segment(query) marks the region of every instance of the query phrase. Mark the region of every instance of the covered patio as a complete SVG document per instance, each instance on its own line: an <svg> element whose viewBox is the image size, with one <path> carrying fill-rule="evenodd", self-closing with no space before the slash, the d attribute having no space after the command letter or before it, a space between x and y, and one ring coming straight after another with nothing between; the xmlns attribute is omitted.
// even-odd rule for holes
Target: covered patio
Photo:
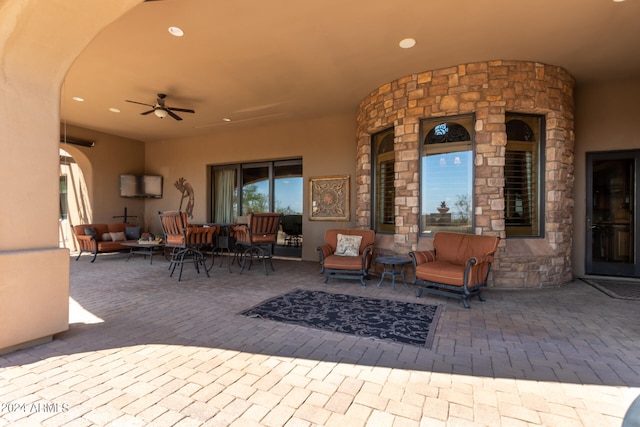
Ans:
<svg viewBox="0 0 640 427"><path fill-rule="evenodd" d="M240 274L215 266L209 278L186 267L182 283L168 276L166 263L106 254L92 265L86 256L76 262L70 257L70 328L50 342L0 356L0 401L14 406L1 408L0 425L112 425L357 426L361 425L428 426L619 426L626 410L640 392L640 331L637 324L637 302L613 299L580 280L559 288L514 291L487 289L485 303L476 302L466 311L458 301L424 295L419 301L443 306L431 349L327 332L238 315L240 311L295 288L300 288L415 302L413 286L377 286L375 277L364 287L352 281L335 280L324 286L316 262L274 260L276 271L267 277L259 267Z"/></svg>

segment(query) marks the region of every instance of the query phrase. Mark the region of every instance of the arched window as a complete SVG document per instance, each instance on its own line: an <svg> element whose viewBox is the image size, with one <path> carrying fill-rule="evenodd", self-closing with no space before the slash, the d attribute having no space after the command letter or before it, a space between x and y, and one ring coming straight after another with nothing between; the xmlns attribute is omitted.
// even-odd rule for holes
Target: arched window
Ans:
<svg viewBox="0 0 640 427"><path fill-rule="evenodd" d="M505 183L504 193L505 203L505 221L506 233L508 237L520 236L533 237L542 235L542 223L541 182L543 171L542 152L544 119L540 116L509 114L505 118L506 123L507 143L505 154L505 167L504 171Z"/></svg>
<svg viewBox="0 0 640 427"><path fill-rule="evenodd" d="M373 174L372 178L373 198L372 224L374 229L378 232L387 232L391 233L395 232L395 179L394 166L395 162L394 143L394 130L391 128L372 136L372 170Z"/></svg>
<svg viewBox="0 0 640 427"><path fill-rule="evenodd" d="M473 188L473 116L461 116L423 120L421 124L421 130L424 137L422 146L421 175L421 214L420 229L422 234L427 235L446 230L464 232L472 232L473 218L472 212Z"/></svg>

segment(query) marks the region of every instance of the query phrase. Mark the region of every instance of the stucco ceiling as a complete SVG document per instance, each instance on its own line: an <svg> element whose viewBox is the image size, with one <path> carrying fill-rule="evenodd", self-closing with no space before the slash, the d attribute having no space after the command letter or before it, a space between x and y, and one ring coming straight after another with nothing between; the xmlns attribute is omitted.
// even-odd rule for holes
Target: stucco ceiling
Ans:
<svg viewBox="0 0 640 427"><path fill-rule="evenodd" d="M139 140L156 141L211 133L216 131L347 112L354 114L361 100L384 83L408 74L470 62L499 59L536 61L561 66L575 77L578 85L594 81L640 77L640 0L539 0L530 2L510 0L250 0L225 2L206 0L162 0L142 2L102 31L86 48L70 69L62 89L61 116L67 123ZM195 114L178 113L184 121L139 114L150 109L124 100L154 104L157 93L167 93L167 106L197 110ZM412 49L399 49L398 42L407 36L418 40ZM166 29L173 25L184 29L184 37L173 37ZM84 103L71 100L75 96L84 98ZM120 113L109 112L109 108L119 108Z"/></svg>

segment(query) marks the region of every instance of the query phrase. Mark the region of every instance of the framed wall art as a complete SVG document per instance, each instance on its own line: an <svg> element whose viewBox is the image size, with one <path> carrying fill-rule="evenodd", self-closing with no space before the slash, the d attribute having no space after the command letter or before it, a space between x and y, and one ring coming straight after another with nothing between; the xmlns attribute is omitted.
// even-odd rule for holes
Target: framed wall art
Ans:
<svg viewBox="0 0 640 427"><path fill-rule="evenodd" d="M310 178L309 198L310 202L310 220L327 221L350 221L350 208L349 206L350 196L349 192L350 178L349 174L344 176L331 176Z"/></svg>

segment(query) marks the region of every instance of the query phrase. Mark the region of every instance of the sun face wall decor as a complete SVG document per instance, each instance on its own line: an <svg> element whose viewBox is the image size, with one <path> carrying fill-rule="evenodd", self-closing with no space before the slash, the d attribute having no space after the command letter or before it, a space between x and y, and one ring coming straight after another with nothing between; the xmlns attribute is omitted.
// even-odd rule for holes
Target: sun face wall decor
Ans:
<svg viewBox="0 0 640 427"><path fill-rule="evenodd" d="M350 221L350 216L349 199L350 201L349 188L350 175L344 176L330 176L326 177L310 178L310 186L309 190L310 198L310 220L339 221Z"/></svg>

